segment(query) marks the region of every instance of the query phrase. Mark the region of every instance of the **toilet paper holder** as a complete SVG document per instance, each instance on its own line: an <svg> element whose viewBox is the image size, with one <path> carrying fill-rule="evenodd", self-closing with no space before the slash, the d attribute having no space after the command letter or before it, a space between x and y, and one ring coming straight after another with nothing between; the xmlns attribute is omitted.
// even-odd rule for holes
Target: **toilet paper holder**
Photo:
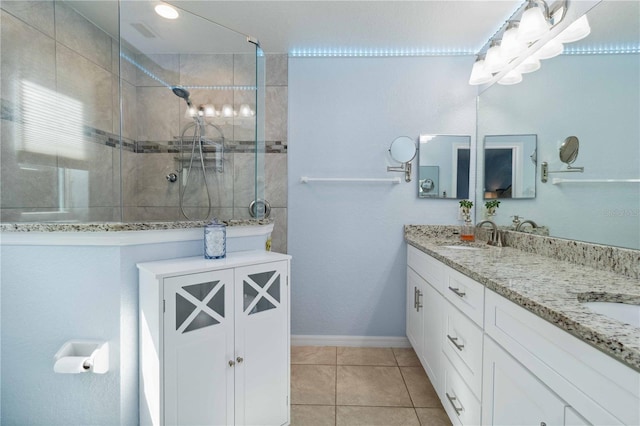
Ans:
<svg viewBox="0 0 640 426"><path fill-rule="evenodd" d="M108 373L109 365L109 355L108 342L91 340L70 340L65 343L57 352L54 357L54 372L59 373L77 373L90 372L100 374Z"/></svg>

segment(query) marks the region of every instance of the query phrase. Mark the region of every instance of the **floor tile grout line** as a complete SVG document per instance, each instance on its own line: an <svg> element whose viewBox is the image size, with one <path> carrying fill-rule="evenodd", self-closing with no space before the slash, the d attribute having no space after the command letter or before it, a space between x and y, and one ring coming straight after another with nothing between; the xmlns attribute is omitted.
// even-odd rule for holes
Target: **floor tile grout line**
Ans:
<svg viewBox="0 0 640 426"><path fill-rule="evenodd" d="M337 426L338 408L341 407L367 408L412 409L418 421L418 425L423 425L417 412L417 408L426 409L438 409L443 410L442 406L424 407L417 407L410 392L404 375L402 372L403 367L422 367L421 364L401 366L395 352L391 349L394 357L395 365L385 364L338 364L338 352L336 348L335 364L316 364L312 363L306 364L297 364L291 363L292 365L327 366L335 366L335 387L334 404L290 404L293 406L321 406L334 408L334 426ZM368 405L346 404L338 405L337 401L338 391L338 367L348 367L352 366L361 367L393 367L398 368L406 390L410 398L411 406L403 406L391 405L387 406L377 405Z"/></svg>
<svg viewBox="0 0 640 426"><path fill-rule="evenodd" d="M336 371L335 382L335 386L334 405L334 426L337 426L337 417L338 411L337 407L338 387L338 367L337 363L338 359L338 349L336 346L336 352L335 350L336 355L335 357L336 367L335 371Z"/></svg>
<svg viewBox="0 0 640 426"><path fill-rule="evenodd" d="M407 384L401 367L398 367L399 371L406 389L411 401L413 407L415 410L415 403Z"/></svg>

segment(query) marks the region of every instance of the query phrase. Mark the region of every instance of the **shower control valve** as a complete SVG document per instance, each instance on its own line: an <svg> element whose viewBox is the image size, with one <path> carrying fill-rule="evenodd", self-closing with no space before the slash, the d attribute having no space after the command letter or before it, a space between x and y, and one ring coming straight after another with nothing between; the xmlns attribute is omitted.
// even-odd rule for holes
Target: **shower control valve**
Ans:
<svg viewBox="0 0 640 426"><path fill-rule="evenodd" d="M178 175L174 172L172 172L167 175L166 174L166 178L169 182L173 183L177 181L178 177Z"/></svg>

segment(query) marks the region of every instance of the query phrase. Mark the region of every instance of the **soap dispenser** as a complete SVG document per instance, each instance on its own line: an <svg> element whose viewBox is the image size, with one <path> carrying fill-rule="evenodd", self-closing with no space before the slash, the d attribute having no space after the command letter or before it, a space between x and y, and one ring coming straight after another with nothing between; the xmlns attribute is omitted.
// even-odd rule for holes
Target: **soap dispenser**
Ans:
<svg viewBox="0 0 640 426"><path fill-rule="evenodd" d="M226 226L215 218L204 227L204 259L218 259L225 258L226 254Z"/></svg>

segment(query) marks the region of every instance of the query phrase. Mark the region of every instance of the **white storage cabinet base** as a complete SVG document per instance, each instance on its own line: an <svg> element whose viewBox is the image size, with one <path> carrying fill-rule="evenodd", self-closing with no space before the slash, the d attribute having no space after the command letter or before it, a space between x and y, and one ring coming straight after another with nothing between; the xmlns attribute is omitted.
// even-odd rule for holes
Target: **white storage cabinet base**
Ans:
<svg viewBox="0 0 640 426"><path fill-rule="evenodd" d="M290 344L289 313L289 256L266 252L230 253L226 259L211 260L189 258L139 264L140 287L140 425L233 425L256 424L277 426L289 423L289 348Z"/></svg>

